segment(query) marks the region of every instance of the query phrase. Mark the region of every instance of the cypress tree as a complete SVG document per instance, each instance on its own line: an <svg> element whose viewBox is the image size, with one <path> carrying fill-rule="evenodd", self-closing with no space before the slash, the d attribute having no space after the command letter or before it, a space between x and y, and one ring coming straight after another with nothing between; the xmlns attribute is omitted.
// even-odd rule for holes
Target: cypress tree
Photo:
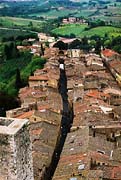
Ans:
<svg viewBox="0 0 121 180"><path fill-rule="evenodd" d="M20 89L22 86L22 82L20 74L20 71L17 67L16 72L16 76L15 85L16 89Z"/></svg>

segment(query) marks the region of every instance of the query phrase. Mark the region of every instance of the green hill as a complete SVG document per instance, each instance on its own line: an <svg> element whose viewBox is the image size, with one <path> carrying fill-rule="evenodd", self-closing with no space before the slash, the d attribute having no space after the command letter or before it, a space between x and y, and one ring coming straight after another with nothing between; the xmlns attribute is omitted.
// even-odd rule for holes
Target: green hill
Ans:
<svg viewBox="0 0 121 180"><path fill-rule="evenodd" d="M87 30L84 29L89 26L85 25L83 25L75 24L71 25L71 24L69 25L65 25L61 27L54 29L52 32L58 35L62 36L66 35L70 35L71 33L76 35L78 37L82 37L87 36L89 37L94 35L98 35L102 37L106 34L108 34L110 36L117 36L121 35L121 28L119 28L108 26L102 26L94 28Z"/></svg>
<svg viewBox="0 0 121 180"><path fill-rule="evenodd" d="M65 35L76 34L74 35L79 36L84 30L87 26L87 25L73 24L70 24L61 26L60 27L53 30L52 29L52 33L54 33L61 36L62 34L62 36Z"/></svg>
<svg viewBox="0 0 121 180"><path fill-rule="evenodd" d="M15 83L16 69L19 69L21 74L21 77L23 81L23 84L26 84L28 78L31 73L32 72L39 68L42 68L45 62L45 59L38 57L32 57L30 53L26 52L20 57L13 59L8 60L5 62L0 64L0 92L2 91L6 92L10 95L14 95L17 94L17 90L15 88Z"/></svg>
<svg viewBox="0 0 121 180"><path fill-rule="evenodd" d="M42 28L43 22L40 20L27 19L23 18L13 17L4 16L6 17L1 16L0 19L0 25L1 27L14 28L22 28L30 30L34 29L38 29L36 28L40 29Z"/></svg>
<svg viewBox="0 0 121 180"><path fill-rule="evenodd" d="M104 37L106 33L108 36L117 36L121 35L121 28L119 28L108 26L101 26L99 27L93 28L89 30L85 31L84 31L79 35L80 37L87 36L89 37L95 35L99 35L100 37Z"/></svg>

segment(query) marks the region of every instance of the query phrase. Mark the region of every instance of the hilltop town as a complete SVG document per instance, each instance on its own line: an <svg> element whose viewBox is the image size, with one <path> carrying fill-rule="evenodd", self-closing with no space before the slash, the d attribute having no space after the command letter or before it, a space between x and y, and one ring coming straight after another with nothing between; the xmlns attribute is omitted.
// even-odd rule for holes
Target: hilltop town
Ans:
<svg viewBox="0 0 121 180"><path fill-rule="evenodd" d="M0 180L57 180L121 180L121 55L113 50L100 48L100 55L96 53L93 49L87 53L87 52L78 48L77 43L81 40L77 38L61 38L57 39L42 33L38 33L38 41L32 38L25 41L32 41L32 45L18 45L17 48L20 52L29 50L32 55L45 58L46 62L42 69L36 69L29 77L27 86L20 89L18 95L21 103L20 107L6 111L6 117L0 117ZM73 42L73 49L64 47L72 47ZM74 47L76 41L76 47Z"/></svg>

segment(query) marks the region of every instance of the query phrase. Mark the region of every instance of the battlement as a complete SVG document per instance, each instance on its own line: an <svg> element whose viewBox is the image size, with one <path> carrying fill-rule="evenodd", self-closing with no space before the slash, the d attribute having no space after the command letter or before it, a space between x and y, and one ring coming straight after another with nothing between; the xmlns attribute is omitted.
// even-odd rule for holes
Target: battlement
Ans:
<svg viewBox="0 0 121 180"><path fill-rule="evenodd" d="M17 133L22 127L28 124L28 120L24 119L20 119L6 118L0 117L0 134L13 135Z"/></svg>

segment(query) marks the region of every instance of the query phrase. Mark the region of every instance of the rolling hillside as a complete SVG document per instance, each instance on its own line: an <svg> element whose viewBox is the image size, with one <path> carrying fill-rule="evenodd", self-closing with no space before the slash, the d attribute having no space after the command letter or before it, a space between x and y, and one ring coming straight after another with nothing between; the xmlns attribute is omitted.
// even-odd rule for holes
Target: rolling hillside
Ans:
<svg viewBox="0 0 121 180"><path fill-rule="evenodd" d="M121 28L119 28L108 26L103 26L94 28L87 30L84 29L89 26L85 25L73 24L71 25L70 23L69 25L65 25L61 27L54 29L52 32L58 35L62 36L67 35L74 34L78 37L82 37L86 36L89 37L94 35L98 35L102 37L106 34L108 34L110 36L117 36L121 35Z"/></svg>

